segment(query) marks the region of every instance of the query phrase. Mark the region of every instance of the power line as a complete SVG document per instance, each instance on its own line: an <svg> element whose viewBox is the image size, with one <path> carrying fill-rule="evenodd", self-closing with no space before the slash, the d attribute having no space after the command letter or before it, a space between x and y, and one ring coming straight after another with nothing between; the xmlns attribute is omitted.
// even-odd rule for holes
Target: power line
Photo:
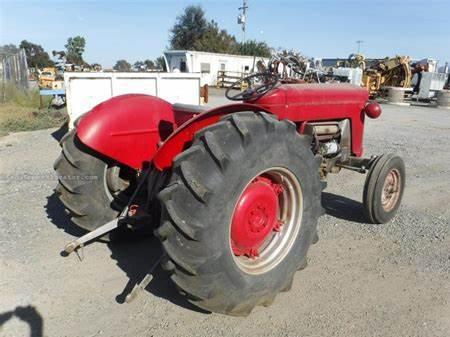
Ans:
<svg viewBox="0 0 450 337"><path fill-rule="evenodd" d="M243 43L245 43L246 36L246 31L247 13L248 5L247 0L243 0L243 6L238 8L238 9L243 12L238 16L238 24L240 24L242 28L243 34Z"/></svg>
<svg viewBox="0 0 450 337"><path fill-rule="evenodd" d="M357 51L358 54L360 54L361 44L365 42L362 40L357 40L356 42L358 46Z"/></svg>

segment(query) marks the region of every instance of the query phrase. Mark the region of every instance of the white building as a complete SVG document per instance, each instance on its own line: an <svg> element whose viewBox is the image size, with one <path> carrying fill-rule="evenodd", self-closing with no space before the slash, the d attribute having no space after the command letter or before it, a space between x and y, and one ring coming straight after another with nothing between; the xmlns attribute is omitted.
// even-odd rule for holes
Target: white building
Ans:
<svg viewBox="0 0 450 337"><path fill-rule="evenodd" d="M164 55L168 72L177 72L202 73L202 84L216 85L218 71L222 71L244 73L251 73L256 70L256 64L259 60L263 60L266 65L269 59L265 59L260 57L236 55L182 50L170 50L164 52Z"/></svg>

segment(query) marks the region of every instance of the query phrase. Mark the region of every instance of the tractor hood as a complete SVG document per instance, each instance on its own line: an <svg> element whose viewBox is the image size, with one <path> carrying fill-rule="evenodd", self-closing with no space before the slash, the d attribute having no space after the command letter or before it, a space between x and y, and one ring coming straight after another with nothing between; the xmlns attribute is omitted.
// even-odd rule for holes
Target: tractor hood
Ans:
<svg viewBox="0 0 450 337"><path fill-rule="evenodd" d="M281 117L287 118L291 113L295 113L300 111L307 107L320 107L320 110L326 111L339 105L348 107L353 106L360 111L363 109L369 97L367 90L356 85L338 83L340 84L282 84L252 103L257 104L276 113Z"/></svg>
<svg viewBox="0 0 450 337"><path fill-rule="evenodd" d="M253 103L275 114L281 119L287 119L297 123L302 123L312 121L318 122L323 121L337 121L347 119L351 121L352 152L354 155L361 156L363 152L362 140L363 142L364 119L366 114L365 107L367 106L369 96L368 91L364 88L348 84L282 84L277 87ZM381 108L371 107L368 116L374 118L381 113Z"/></svg>

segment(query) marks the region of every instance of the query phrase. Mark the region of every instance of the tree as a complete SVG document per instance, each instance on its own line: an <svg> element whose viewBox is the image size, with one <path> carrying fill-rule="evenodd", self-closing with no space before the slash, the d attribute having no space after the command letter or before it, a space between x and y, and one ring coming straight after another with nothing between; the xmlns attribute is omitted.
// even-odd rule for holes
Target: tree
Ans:
<svg viewBox="0 0 450 337"><path fill-rule="evenodd" d="M144 63L146 70L155 69L155 65L154 61L148 59L144 61Z"/></svg>
<svg viewBox="0 0 450 337"><path fill-rule="evenodd" d="M222 53L227 53L231 54L236 53L237 49L237 43L235 37L231 35L224 29L220 29L217 23L213 20L207 24L207 28L205 32L200 39L194 42L193 49L196 50L209 52Z"/></svg>
<svg viewBox="0 0 450 337"><path fill-rule="evenodd" d="M131 64L127 62L128 61L121 59L123 60L118 60L114 66L113 69L117 71L123 72L127 72L131 71Z"/></svg>
<svg viewBox="0 0 450 337"><path fill-rule="evenodd" d="M25 50L28 66L36 68L36 69L41 68L52 66L54 65L53 61L50 59L49 54L45 51L41 45L35 44L30 42L26 40L22 40L19 47Z"/></svg>
<svg viewBox="0 0 450 337"><path fill-rule="evenodd" d="M239 43L237 47L237 52L242 55L248 55L262 57L270 57L271 55L271 48L264 42L259 42L255 40L250 40L243 43Z"/></svg>
<svg viewBox="0 0 450 337"><path fill-rule="evenodd" d="M145 65L144 62L140 61L136 61L133 65L133 69L136 71L141 71L145 69Z"/></svg>
<svg viewBox="0 0 450 337"><path fill-rule="evenodd" d="M236 54L263 57L270 57L271 53L270 47L264 42L259 42L255 40L251 40L244 43L238 43L235 37L219 27L218 23L213 20L209 21L205 18L205 13L200 6L188 6L183 14L177 17L174 25L170 31L170 48L175 49L191 50L221 53Z"/></svg>
<svg viewBox="0 0 450 337"><path fill-rule="evenodd" d="M164 70L162 71L167 72L167 69L164 56L160 56L155 60L156 68L159 69Z"/></svg>
<svg viewBox="0 0 450 337"><path fill-rule="evenodd" d="M100 71L102 70L102 66L98 63L94 63L90 65L90 68L94 70L95 71Z"/></svg>
<svg viewBox="0 0 450 337"><path fill-rule="evenodd" d="M5 57L3 56L11 55L15 54L19 52L19 48L16 45L12 44L8 44L6 45L0 46L0 57Z"/></svg>
<svg viewBox="0 0 450 337"><path fill-rule="evenodd" d="M85 50L85 46L86 42L84 38L85 37L78 36L74 37L69 37L65 46L67 52L66 55L67 62L70 63L78 65L82 65L85 63L82 56Z"/></svg>
<svg viewBox="0 0 450 337"><path fill-rule="evenodd" d="M208 27L203 9L199 6L189 6L185 8L184 13L176 18L176 22L170 31L171 34L170 39L170 47L173 49L182 49L187 50L192 49L195 43L203 37Z"/></svg>
<svg viewBox="0 0 450 337"><path fill-rule="evenodd" d="M52 53L54 59L56 59L55 66L57 68L60 70L65 71L66 69L66 65L67 61L66 57L66 53L64 50L60 51L53 50Z"/></svg>

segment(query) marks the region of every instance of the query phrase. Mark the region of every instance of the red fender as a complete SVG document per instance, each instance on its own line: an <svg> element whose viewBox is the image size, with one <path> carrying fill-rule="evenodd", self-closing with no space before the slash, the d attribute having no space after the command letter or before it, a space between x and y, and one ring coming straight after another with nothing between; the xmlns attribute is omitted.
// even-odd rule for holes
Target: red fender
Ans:
<svg viewBox="0 0 450 337"><path fill-rule="evenodd" d="M157 97L140 94L129 94L114 97L96 106L82 117L77 124L77 135L80 141L92 149L118 162L139 170L152 161L157 168L161 170L171 167L173 158L185 149L187 143L191 141L197 131L218 121L220 116L239 111L267 111L263 108L252 104L241 103L222 106L208 111L191 118L193 114L174 110L171 104Z"/></svg>
<svg viewBox="0 0 450 337"><path fill-rule="evenodd" d="M264 111L270 113L270 111L258 105L247 103L238 103L218 107L201 114L189 120L177 129L175 131L162 145L153 158L153 163L156 168L160 170L163 170L171 167L175 157L185 149L187 144L193 139L196 132L205 127L216 123L222 116L241 111Z"/></svg>
<svg viewBox="0 0 450 337"><path fill-rule="evenodd" d="M139 94L131 94L114 97L96 106L81 118L77 126L77 136L81 142L98 152L121 163L136 169L142 169L146 161L149 163L158 150L158 144L169 136L176 127L175 115L171 104L157 97Z"/></svg>

